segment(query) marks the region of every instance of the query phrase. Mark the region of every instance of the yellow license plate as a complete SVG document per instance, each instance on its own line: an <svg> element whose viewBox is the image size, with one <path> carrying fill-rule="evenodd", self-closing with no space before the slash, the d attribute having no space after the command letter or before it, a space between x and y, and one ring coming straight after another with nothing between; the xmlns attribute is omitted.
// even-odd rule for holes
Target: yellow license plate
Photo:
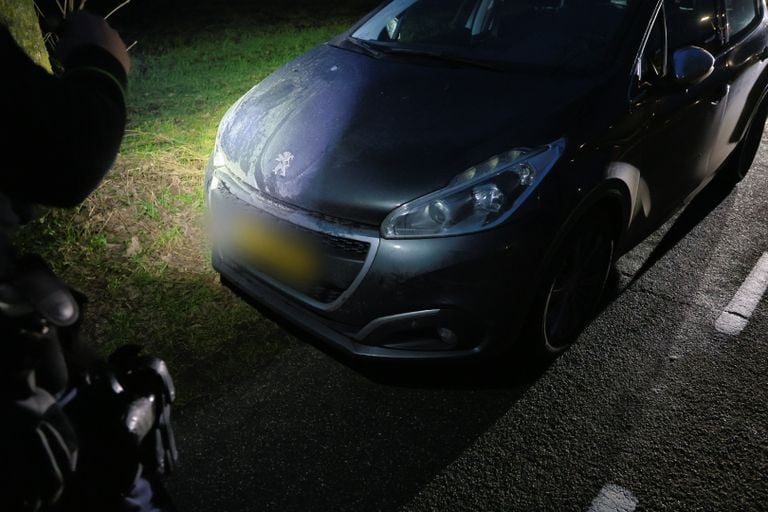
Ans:
<svg viewBox="0 0 768 512"><path fill-rule="evenodd" d="M235 246L244 257L267 274L289 282L307 283L315 279L317 272L317 258L310 245L303 242L296 237L252 218L237 220L233 226L233 241Z"/></svg>

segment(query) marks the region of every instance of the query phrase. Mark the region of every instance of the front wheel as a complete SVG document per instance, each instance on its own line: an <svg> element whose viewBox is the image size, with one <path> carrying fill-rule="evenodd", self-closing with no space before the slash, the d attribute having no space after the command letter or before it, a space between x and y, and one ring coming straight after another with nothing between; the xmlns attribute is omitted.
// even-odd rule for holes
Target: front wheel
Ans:
<svg viewBox="0 0 768 512"><path fill-rule="evenodd" d="M566 237L554 254L552 261L549 265L529 319L525 342L537 360L551 361L567 350L590 321L598 308L614 261L615 247L615 236L609 226L595 214L580 222Z"/></svg>

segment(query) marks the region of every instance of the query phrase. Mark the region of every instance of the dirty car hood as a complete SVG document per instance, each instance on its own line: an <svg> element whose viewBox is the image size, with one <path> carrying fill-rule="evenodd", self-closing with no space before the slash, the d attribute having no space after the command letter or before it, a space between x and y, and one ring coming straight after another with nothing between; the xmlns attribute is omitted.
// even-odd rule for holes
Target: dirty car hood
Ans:
<svg viewBox="0 0 768 512"><path fill-rule="evenodd" d="M380 59L324 44L286 65L244 95L227 113L219 129L219 145L230 162L237 167L250 185L279 200L307 210L370 225L378 225L390 211L404 203L445 186L457 174L492 155L516 147L529 147L546 143L564 135L564 120L574 118L574 109L590 87L584 80L553 78L541 73L506 72L393 57Z"/></svg>

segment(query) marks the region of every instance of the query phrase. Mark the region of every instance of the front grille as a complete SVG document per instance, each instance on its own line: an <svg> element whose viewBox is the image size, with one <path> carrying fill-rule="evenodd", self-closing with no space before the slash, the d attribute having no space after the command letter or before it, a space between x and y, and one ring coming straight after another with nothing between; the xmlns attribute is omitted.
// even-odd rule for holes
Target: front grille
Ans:
<svg viewBox="0 0 768 512"><path fill-rule="evenodd" d="M371 244L365 241L338 236L295 224L242 200L225 186L221 186L212 194L210 208L215 217L217 211L236 211L240 216L245 215L264 225L273 226L313 247L316 255L321 261L319 275L311 282L302 284L288 283L263 268L258 268L239 259L235 266L238 272L247 272L257 277L266 277L268 282L294 295L323 304L330 304L337 300L354 282L357 277L362 271L371 248Z"/></svg>
<svg viewBox="0 0 768 512"><path fill-rule="evenodd" d="M315 237L317 241L321 243L327 250L336 253L345 257L359 258L364 261L370 248L370 244L359 240L339 237L297 226L297 228L304 232L308 236Z"/></svg>

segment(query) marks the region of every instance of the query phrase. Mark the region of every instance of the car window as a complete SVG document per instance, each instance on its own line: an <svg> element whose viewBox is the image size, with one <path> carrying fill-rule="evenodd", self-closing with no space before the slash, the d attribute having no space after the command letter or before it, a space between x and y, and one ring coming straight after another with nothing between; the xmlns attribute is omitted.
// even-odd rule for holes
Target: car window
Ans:
<svg viewBox="0 0 768 512"><path fill-rule="evenodd" d="M387 49L404 50L429 50L467 58L516 65L526 65L556 69L593 70L615 58L619 44L633 22L633 14L643 0L391 0L352 33L352 37L386 53Z"/></svg>
<svg viewBox="0 0 768 512"><path fill-rule="evenodd" d="M713 53L717 52L722 46L717 20L716 0L665 0L665 6L667 21L669 48L670 54L682 47L692 45L701 47Z"/></svg>
<svg viewBox="0 0 768 512"><path fill-rule="evenodd" d="M729 33L731 38L737 37L747 29L758 16L758 12L756 0L726 0L725 2Z"/></svg>

